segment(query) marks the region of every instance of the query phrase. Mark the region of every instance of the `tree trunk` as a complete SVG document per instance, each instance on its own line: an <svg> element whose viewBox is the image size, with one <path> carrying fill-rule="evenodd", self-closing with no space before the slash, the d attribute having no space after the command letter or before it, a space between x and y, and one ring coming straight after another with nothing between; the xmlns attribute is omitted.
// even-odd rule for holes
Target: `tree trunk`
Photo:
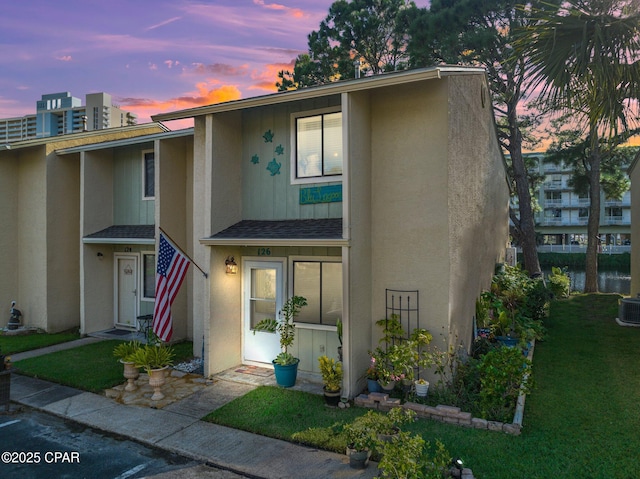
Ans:
<svg viewBox="0 0 640 479"><path fill-rule="evenodd" d="M518 139L510 144L510 153L512 164L514 182L515 182L519 205L519 224L515 226L520 230L520 239L523 257L524 269L528 272L530 276L537 276L541 274L537 251L534 216L531 205L531 200L528 177L521 149L521 142L517 133Z"/></svg>
<svg viewBox="0 0 640 479"><path fill-rule="evenodd" d="M600 213L600 154L598 149L594 148L589 159L590 167L588 172L590 203L587 233L588 237L585 266L585 293L593 293L598 292L598 255L600 243L599 231Z"/></svg>

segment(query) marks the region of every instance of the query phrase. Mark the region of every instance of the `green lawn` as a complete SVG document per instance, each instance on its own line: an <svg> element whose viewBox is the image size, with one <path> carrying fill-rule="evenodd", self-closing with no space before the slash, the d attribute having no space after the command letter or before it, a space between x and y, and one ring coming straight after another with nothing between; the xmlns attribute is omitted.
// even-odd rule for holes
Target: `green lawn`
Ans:
<svg viewBox="0 0 640 479"><path fill-rule="evenodd" d="M548 333L546 341L537 343L534 360L535 389L526 401L523 430L521 436L511 436L495 432L475 430L421 419L409 428L431 442L440 439L452 455L462 457L478 479L536 478L545 479L560 477L622 479L637 477L640 465L640 375L637 366L640 355L640 329L619 327L615 322L619 295L578 295L552 304L550 316L546 322ZM271 388L260 388L208 415L206 420L289 440L295 432L316 428L325 428L338 421L350 421L354 414L365 413L362 409L335 410L324 408L321 398L294 391ZM332 443L322 443L328 435L318 439L317 445L330 448L343 446L334 436Z"/></svg>
<svg viewBox="0 0 640 479"><path fill-rule="evenodd" d="M124 382L123 373L123 367L113 355L113 348L122 341L117 340L106 340L79 347L22 360L12 363L20 373L92 392L102 392L103 390ZM174 345L175 355L174 362L177 363L193 357L192 342L184 342Z"/></svg>
<svg viewBox="0 0 640 479"><path fill-rule="evenodd" d="M44 347L56 344L75 340L80 338L79 332L75 331L70 331L53 334L39 333L19 335L10 335L0 334L0 354L8 355Z"/></svg>

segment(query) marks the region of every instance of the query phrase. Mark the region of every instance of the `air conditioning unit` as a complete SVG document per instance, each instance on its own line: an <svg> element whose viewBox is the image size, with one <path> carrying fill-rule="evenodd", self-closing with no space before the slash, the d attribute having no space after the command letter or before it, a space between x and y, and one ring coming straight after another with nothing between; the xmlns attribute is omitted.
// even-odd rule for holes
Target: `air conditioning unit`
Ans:
<svg viewBox="0 0 640 479"><path fill-rule="evenodd" d="M640 298L624 298L619 301L619 305L618 322L633 325L640 325Z"/></svg>

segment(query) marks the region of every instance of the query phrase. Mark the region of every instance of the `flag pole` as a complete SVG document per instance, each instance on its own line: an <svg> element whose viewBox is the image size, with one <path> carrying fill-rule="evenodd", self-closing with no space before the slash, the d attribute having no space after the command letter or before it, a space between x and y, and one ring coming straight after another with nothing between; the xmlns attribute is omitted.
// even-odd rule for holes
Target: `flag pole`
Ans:
<svg viewBox="0 0 640 479"><path fill-rule="evenodd" d="M173 243L175 247L179 249L183 255L187 257L196 268L202 273L205 278L208 278L208 274L204 272L184 250L178 246L178 244L160 227L158 227L160 231L161 232Z"/></svg>

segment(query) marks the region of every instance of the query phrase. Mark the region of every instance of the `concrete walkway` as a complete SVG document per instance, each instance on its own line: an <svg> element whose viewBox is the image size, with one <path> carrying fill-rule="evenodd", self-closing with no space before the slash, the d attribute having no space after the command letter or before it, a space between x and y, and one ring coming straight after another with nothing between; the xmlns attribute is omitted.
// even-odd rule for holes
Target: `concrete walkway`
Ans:
<svg viewBox="0 0 640 479"><path fill-rule="evenodd" d="M347 478L372 478L377 475L377 467L373 464L363 471L350 468L346 455L333 453L261 436L201 421L205 414L250 391L255 385L232 381L228 375L225 379L217 378L205 388L160 409L121 404L102 395L82 391L37 379L12 373L11 384L11 400L16 403L59 416L99 430L123 436L136 441L250 477L269 479L298 478L314 479ZM13 362L27 358L85 344L99 339L85 338L80 340L11 356Z"/></svg>

